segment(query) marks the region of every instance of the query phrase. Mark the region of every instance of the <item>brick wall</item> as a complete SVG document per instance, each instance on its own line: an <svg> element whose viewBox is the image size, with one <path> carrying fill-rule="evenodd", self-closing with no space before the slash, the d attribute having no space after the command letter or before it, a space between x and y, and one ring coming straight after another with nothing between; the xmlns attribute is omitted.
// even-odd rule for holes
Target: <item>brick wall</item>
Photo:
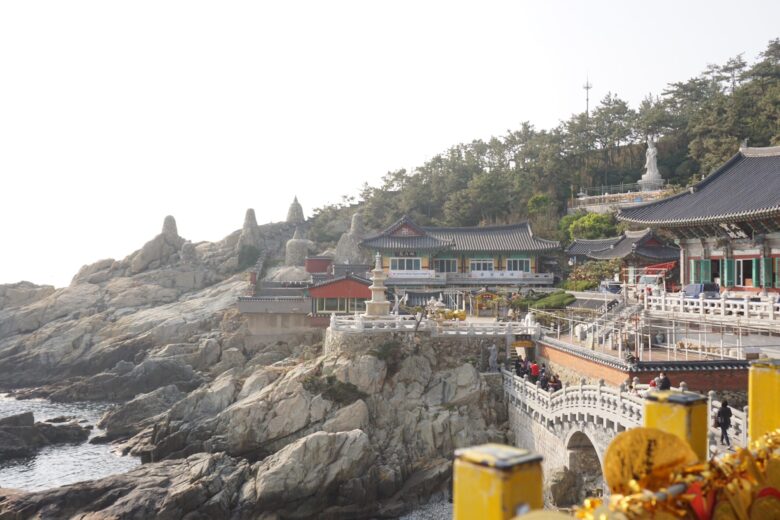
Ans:
<svg viewBox="0 0 780 520"><path fill-rule="evenodd" d="M579 384L581 378L586 378L586 384L595 384L602 378L607 385L618 386L624 382L630 382L637 376L641 384L646 384L662 370L668 374L673 386L677 386L682 382L687 383L689 390L705 393L712 389L716 391L741 392L747 390L748 378L748 369L689 369L691 363L679 362L670 362L662 364L665 368L651 371L645 370L622 370L594 360L584 358L542 343L537 342L537 356L540 363L544 363L565 382L572 384Z"/></svg>
<svg viewBox="0 0 780 520"><path fill-rule="evenodd" d="M617 386L630 379L630 375L626 372L612 367L587 360L581 358L537 342L537 353L541 363L545 363L552 369L553 373L557 373L562 380L570 384L579 384L581 378L585 378L588 384L596 384L602 378L608 386Z"/></svg>
<svg viewBox="0 0 780 520"><path fill-rule="evenodd" d="M694 371L684 370L677 371L671 368L665 371L672 382L672 386L678 386L680 382L685 382L690 390L706 394L709 390L722 391L746 391L748 383L748 370L710 370L712 371L698 370ZM632 372L631 377L638 376L641 383L648 383L651 378L659 374L655 372Z"/></svg>

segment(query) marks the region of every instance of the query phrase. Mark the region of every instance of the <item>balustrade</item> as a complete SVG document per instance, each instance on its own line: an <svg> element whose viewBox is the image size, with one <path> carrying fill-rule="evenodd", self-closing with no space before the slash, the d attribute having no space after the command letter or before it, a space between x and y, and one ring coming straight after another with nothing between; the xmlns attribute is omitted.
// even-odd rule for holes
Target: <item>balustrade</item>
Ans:
<svg viewBox="0 0 780 520"><path fill-rule="evenodd" d="M418 324L415 316L394 316L365 318L361 315L351 316L340 316L332 315L330 325L332 330L342 332L395 331L427 331L436 336L459 335L490 336L508 336L524 334L529 334L538 338L543 331L539 324L527 325L522 322L474 322L455 320L442 320L422 319Z"/></svg>
<svg viewBox="0 0 780 520"><path fill-rule="evenodd" d="M553 393L541 390L540 386L503 369L504 387L510 406L515 406L542 424L550 424L588 421L606 428L609 422L613 431L620 431L643 425L644 417L644 399L638 395L627 392L625 385L615 388L604 385L603 379L598 385L586 385L584 379L577 385L564 385L562 389ZM742 410L732 408L732 428L729 433L732 444L736 446L747 446L747 406ZM710 425L721 404L714 399L715 392L709 392L709 413ZM720 431L711 426L710 442L711 446L719 439ZM687 385L682 382L678 391L687 391Z"/></svg>
<svg viewBox="0 0 780 520"><path fill-rule="evenodd" d="M678 294L664 294L656 296L645 296L644 302L646 310L686 314L707 315L719 317L729 317L759 320L774 320L780 317L780 303L772 297L762 301L751 301L747 298L738 299L721 297L712 299L698 298L684 298L683 292Z"/></svg>

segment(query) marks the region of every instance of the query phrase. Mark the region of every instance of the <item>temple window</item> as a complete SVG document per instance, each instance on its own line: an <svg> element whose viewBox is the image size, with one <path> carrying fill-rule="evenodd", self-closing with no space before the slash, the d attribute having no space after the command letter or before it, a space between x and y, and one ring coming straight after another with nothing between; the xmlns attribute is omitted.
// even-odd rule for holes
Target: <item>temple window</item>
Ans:
<svg viewBox="0 0 780 520"><path fill-rule="evenodd" d="M507 271L517 271L530 272L530 259L507 259L506 268Z"/></svg>
<svg viewBox="0 0 780 520"><path fill-rule="evenodd" d="M494 271L494 264L493 259L470 259L470 271Z"/></svg>
<svg viewBox="0 0 780 520"><path fill-rule="evenodd" d="M457 272L457 259L434 259L434 268L436 272L441 272L445 273L452 272L452 273Z"/></svg>
<svg viewBox="0 0 780 520"><path fill-rule="evenodd" d="M421 258L390 258L390 270L393 271L414 270L418 271L421 270Z"/></svg>

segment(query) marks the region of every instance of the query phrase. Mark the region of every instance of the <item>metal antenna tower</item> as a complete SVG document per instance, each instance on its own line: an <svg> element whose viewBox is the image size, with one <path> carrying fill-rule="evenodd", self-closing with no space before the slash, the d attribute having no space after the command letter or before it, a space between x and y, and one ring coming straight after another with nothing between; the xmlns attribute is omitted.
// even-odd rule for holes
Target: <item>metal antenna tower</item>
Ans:
<svg viewBox="0 0 780 520"><path fill-rule="evenodd" d="M589 116L589 90L593 88L593 86L589 81L589 79L586 75L586 82L583 86L582 88L586 91L586 120Z"/></svg>

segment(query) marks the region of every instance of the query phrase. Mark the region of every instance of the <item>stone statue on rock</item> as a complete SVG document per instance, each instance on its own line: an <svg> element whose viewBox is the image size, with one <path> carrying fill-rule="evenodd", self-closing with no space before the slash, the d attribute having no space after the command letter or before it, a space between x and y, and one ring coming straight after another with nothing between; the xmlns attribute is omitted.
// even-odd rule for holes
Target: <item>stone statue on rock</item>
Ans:
<svg viewBox="0 0 780 520"><path fill-rule="evenodd" d="M645 172L639 181L642 191L650 191L658 189L662 187L664 183L657 166L657 149L654 141L652 137L648 137L648 148L646 152Z"/></svg>
<svg viewBox="0 0 780 520"><path fill-rule="evenodd" d="M340 238L336 247L334 262L336 264L365 264L370 263L370 260L365 252L359 246L364 234L362 222L362 214L358 211L353 214L349 231L343 234Z"/></svg>

